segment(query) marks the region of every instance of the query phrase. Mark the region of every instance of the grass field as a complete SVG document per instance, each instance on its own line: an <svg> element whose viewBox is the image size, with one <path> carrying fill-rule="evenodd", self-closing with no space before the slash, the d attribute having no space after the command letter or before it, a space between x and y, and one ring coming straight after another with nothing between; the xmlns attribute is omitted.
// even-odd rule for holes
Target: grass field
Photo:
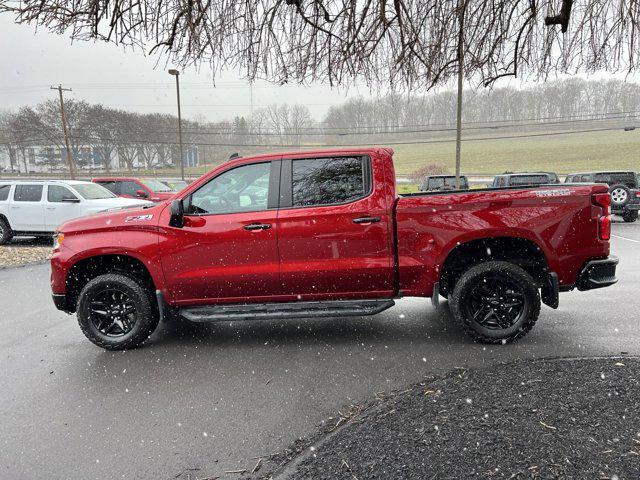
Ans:
<svg viewBox="0 0 640 480"><path fill-rule="evenodd" d="M461 166L464 174L495 174L507 171L553 171L560 174L575 172L607 169L640 171L640 129L625 132L620 124L615 130L565 134L559 134L563 129L550 130L490 131L484 135L476 133L463 133ZM424 141L442 143L427 143L401 144L401 142L412 142L424 140L399 136L387 139L370 136L363 143L370 141L372 145L389 146L395 150L394 158L397 174L406 175L429 163L443 165L453 174L455 163L455 145L452 133L446 136L432 136ZM527 135L549 133L544 136L502 139L486 138L509 135ZM612 125L594 124L580 125L581 129L594 129ZM193 173L204 173L205 167L192 168Z"/></svg>
<svg viewBox="0 0 640 480"><path fill-rule="evenodd" d="M640 130L631 131L615 130L617 131L596 132L515 139L475 140L463 141L462 146L461 164L463 173L493 174L508 171L553 171L560 174L574 172L606 169L619 170L626 169L640 171ZM444 165L453 173L455 164L455 143L433 143L432 144L392 145L397 173L408 174L425 165L433 163Z"/></svg>

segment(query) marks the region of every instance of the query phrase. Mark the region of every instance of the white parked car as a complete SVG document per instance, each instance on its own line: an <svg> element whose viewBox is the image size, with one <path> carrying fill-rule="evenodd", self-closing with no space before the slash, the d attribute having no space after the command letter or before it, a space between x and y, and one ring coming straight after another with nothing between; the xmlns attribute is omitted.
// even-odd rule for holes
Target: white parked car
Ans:
<svg viewBox="0 0 640 480"><path fill-rule="evenodd" d="M151 201L118 197L105 188L95 183L83 181L49 180L32 181L20 180L0 180L0 244L8 243L13 236L45 236L52 235L58 226L69 220L116 208L153 205Z"/></svg>

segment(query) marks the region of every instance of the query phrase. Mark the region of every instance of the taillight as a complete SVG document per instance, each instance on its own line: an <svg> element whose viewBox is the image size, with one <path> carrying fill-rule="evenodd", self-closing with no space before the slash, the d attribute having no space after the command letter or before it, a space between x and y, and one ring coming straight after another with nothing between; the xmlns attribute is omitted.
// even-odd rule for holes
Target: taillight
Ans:
<svg viewBox="0 0 640 480"><path fill-rule="evenodd" d="M639 198L640 198L640 190L638 190L637 192L636 190L635 196Z"/></svg>
<svg viewBox="0 0 640 480"><path fill-rule="evenodd" d="M611 230L611 216L610 207L611 201L609 193L592 194L592 200L594 204L602 208L602 212L598 219L598 235L601 240L610 240Z"/></svg>

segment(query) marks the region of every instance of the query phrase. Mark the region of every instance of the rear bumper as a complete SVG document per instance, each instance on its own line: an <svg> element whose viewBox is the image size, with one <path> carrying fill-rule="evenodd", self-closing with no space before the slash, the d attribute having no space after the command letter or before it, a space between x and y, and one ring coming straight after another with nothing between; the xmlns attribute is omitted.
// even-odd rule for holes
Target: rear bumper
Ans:
<svg viewBox="0 0 640 480"><path fill-rule="evenodd" d="M636 203L638 204L628 204L624 206L623 211L629 211L627 210L636 211L640 210L640 203Z"/></svg>
<svg viewBox="0 0 640 480"><path fill-rule="evenodd" d="M576 284L577 289L581 291L606 287L615 284L618 280L615 275L616 271L616 267L619 262L618 258L614 256L609 256L608 258L588 261L584 266L578 276Z"/></svg>

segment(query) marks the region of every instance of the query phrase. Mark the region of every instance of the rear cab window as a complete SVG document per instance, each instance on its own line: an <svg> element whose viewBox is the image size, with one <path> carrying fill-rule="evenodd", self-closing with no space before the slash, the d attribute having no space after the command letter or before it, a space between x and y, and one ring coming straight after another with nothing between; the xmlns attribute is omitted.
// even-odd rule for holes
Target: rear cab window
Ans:
<svg viewBox="0 0 640 480"><path fill-rule="evenodd" d="M632 172L611 172L609 173L599 173L594 176L594 183L605 183L610 185L619 184L623 184L630 188L637 188L637 180L636 175Z"/></svg>
<svg viewBox="0 0 640 480"><path fill-rule="evenodd" d="M40 202L42 199L43 185L31 184L24 184L22 185L16 185L14 192L13 200L17 202Z"/></svg>
<svg viewBox="0 0 640 480"><path fill-rule="evenodd" d="M524 175L520 176L512 176L510 179L510 185L514 186L533 185L545 184L550 182L549 176L545 175Z"/></svg>
<svg viewBox="0 0 640 480"><path fill-rule="evenodd" d="M444 188L449 189L455 189L456 185L456 179L454 175L450 177L433 177L429 179L429 189L442 189ZM460 176L460 189L468 189L468 179L464 176Z"/></svg>
<svg viewBox="0 0 640 480"><path fill-rule="evenodd" d="M331 205L349 203L365 197L371 192L371 170L369 157L336 157L292 160L291 173L291 182L292 206L297 207Z"/></svg>

